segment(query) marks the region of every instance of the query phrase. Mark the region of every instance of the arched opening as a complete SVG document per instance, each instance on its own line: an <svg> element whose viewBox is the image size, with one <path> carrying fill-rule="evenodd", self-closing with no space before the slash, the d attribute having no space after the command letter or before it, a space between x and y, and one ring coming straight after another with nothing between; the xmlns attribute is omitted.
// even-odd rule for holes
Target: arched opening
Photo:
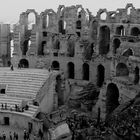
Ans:
<svg viewBox="0 0 140 140"><path fill-rule="evenodd" d="M79 19L76 23L76 29L81 29L81 21Z"/></svg>
<svg viewBox="0 0 140 140"><path fill-rule="evenodd" d="M36 17L34 13L29 13L28 16L28 30L32 30L33 29L33 25L37 24L36 23Z"/></svg>
<svg viewBox="0 0 140 140"><path fill-rule="evenodd" d="M116 35L124 36L125 34L125 29L122 25L116 28Z"/></svg>
<svg viewBox="0 0 140 140"><path fill-rule="evenodd" d="M107 15L106 12L104 12L100 14L100 19L102 20L106 20Z"/></svg>
<svg viewBox="0 0 140 140"><path fill-rule="evenodd" d="M110 84L109 83L107 87L106 98L106 113L108 114L112 113L113 110L119 106L119 100L118 102L119 96L119 90L117 86L115 85L117 84L111 83Z"/></svg>
<svg viewBox="0 0 140 140"><path fill-rule="evenodd" d="M52 64L52 69L55 70L59 70L60 69L59 62L57 61L53 61Z"/></svg>
<svg viewBox="0 0 140 140"><path fill-rule="evenodd" d="M125 50L123 54L122 55L126 57L133 56L133 51L130 47L129 49Z"/></svg>
<svg viewBox="0 0 140 140"><path fill-rule="evenodd" d="M101 26L103 27L100 27L99 40L99 54L104 55L102 54L107 54L109 52L110 44L110 31L109 27L105 26Z"/></svg>
<svg viewBox="0 0 140 140"><path fill-rule="evenodd" d="M135 85L139 83L139 67L137 65L134 71L134 83Z"/></svg>
<svg viewBox="0 0 140 140"><path fill-rule="evenodd" d="M89 65L86 63L84 63L83 66L83 80L89 80Z"/></svg>
<svg viewBox="0 0 140 140"><path fill-rule="evenodd" d="M11 55L12 58L13 55L14 45L14 41L13 38L10 42Z"/></svg>
<svg viewBox="0 0 140 140"><path fill-rule="evenodd" d="M44 48L46 44L46 41L42 41L41 45L38 50L38 55L44 55Z"/></svg>
<svg viewBox="0 0 140 140"><path fill-rule="evenodd" d="M67 56L72 57L74 57L75 51L75 44L73 40L68 40L68 47L67 52Z"/></svg>
<svg viewBox="0 0 140 140"><path fill-rule="evenodd" d="M47 14L48 15L43 15L43 23L42 24L44 25L42 25L45 30L48 26L49 24L49 15Z"/></svg>
<svg viewBox="0 0 140 140"><path fill-rule="evenodd" d="M66 24L66 22L62 20L59 20L59 24L58 22L59 26L59 33L65 34Z"/></svg>
<svg viewBox="0 0 140 140"><path fill-rule="evenodd" d="M20 64L22 68L29 68L29 64L28 60L24 59L21 59L19 63Z"/></svg>
<svg viewBox="0 0 140 140"><path fill-rule="evenodd" d="M77 10L77 17L80 18L81 18L82 10L82 8L80 6Z"/></svg>
<svg viewBox="0 0 140 140"><path fill-rule="evenodd" d="M62 91L62 87L61 89L62 85L62 80L60 75L59 74L56 78L56 83L55 90L58 96L58 106L64 105L64 93Z"/></svg>
<svg viewBox="0 0 140 140"><path fill-rule="evenodd" d="M131 30L131 35L134 36L138 36L140 33L140 32L139 28L135 27L134 26Z"/></svg>
<svg viewBox="0 0 140 140"><path fill-rule="evenodd" d="M112 18L115 18L115 15L117 14L113 13L109 16Z"/></svg>
<svg viewBox="0 0 140 140"><path fill-rule="evenodd" d="M58 39L55 41L54 48L55 50L59 50L60 48L60 41Z"/></svg>
<svg viewBox="0 0 140 140"><path fill-rule="evenodd" d="M116 76L128 76L129 75L129 71L126 65L127 64L121 63L119 63L116 67Z"/></svg>
<svg viewBox="0 0 140 140"><path fill-rule="evenodd" d="M74 64L71 62L69 62L68 65L68 78L73 79L74 79L75 75L75 71Z"/></svg>
<svg viewBox="0 0 140 140"><path fill-rule="evenodd" d="M0 92L0 94L5 94L5 89L1 89Z"/></svg>
<svg viewBox="0 0 140 140"><path fill-rule="evenodd" d="M114 39L113 42L113 54L116 54L117 50L120 46L121 43L119 39Z"/></svg>
<svg viewBox="0 0 140 140"><path fill-rule="evenodd" d="M58 56L58 54L60 47L60 41L57 39L55 42L53 47L54 51L54 56Z"/></svg>
<svg viewBox="0 0 140 140"><path fill-rule="evenodd" d="M132 7L128 7L130 8L127 8L127 15L130 15L131 13L131 11Z"/></svg>
<svg viewBox="0 0 140 140"><path fill-rule="evenodd" d="M98 64L97 71L97 85L98 87L102 87L104 81L105 75L105 70L104 66L100 64L99 66Z"/></svg>

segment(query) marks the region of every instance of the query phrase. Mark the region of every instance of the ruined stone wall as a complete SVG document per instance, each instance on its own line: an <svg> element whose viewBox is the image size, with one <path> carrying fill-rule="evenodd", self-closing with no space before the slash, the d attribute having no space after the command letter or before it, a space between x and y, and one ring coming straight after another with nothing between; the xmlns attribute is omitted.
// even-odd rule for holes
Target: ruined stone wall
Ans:
<svg viewBox="0 0 140 140"><path fill-rule="evenodd" d="M26 66L34 68L50 68L53 70L59 70L63 71L66 78L81 82L82 81L90 81L92 82L101 88L101 91L106 91L107 83L106 81L109 79L113 79L118 78L118 81L122 79L129 85L130 83L132 84L139 85L139 69L140 65L139 58L140 32L140 10L135 8L132 4L127 4L125 8L119 9L115 11L109 11L106 9L100 9L94 17L89 10L85 9L80 5L66 7L63 5L59 5L57 12L56 12L51 9L47 9L39 14L34 10L30 9L25 12L21 13L20 17L19 24L15 25L14 32L14 52L12 62L15 66L21 62ZM28 29L28 17L31 12L35 15L35 22L32 27L32 29ZM129 91L125 90L125 86L121 89L122 82L118 87L119 91L119 98L122 96L125 102L128 98L124 95ZM101 98L107 99L105 92L100 92L100 102L99 106L104 103ZM135 97L131 95L129 99ZM112 89L113 85L110 91L114 91ZM30 40L30 45L28 44Z"/></svg>
<svg viewBox="0 0 140 140"><path fill-rule="evenodd" d="M0 24L0 55L1 63L0 61L1 64L0 65L3 66L8 66L8 65L10 61L11 56L10 51L10 42L11 38L10 29L10 25L8 24Z"/></svg>

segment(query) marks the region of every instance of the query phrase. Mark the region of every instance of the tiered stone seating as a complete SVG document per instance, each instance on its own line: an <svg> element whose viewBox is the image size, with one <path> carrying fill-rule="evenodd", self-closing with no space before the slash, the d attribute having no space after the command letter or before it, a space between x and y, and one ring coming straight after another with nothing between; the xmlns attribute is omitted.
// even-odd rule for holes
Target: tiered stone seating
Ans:
<svg viewBox="0 0 140 140"><path fill-rule="evenodd" d="M10 68L0 68L0 84L5 85L6 85L6 94L2 95L1 93L0 98L0 104L4 104L7 103L7 106L13 106L16 104L20 106L23 99L24 100L28 102L36 98L36 96L46 80L47 80L49 76L49 72L47 70L39 69L16 69L15 67L14 71L11 71ZM29 107L29 109L22 112L21 113L25 115L30 116L32 117L35 113L37 111L38 107L33 105L30 102ZM19 113L18 111L17 113Z"/></svg>

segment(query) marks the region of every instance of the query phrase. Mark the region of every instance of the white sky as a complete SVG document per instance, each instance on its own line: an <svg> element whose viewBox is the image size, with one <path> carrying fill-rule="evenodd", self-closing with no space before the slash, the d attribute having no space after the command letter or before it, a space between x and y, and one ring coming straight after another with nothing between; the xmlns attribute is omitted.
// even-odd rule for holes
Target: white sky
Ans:
<svg viewBox="0 0 140 140"><path fill-rule="evenodd" d="M59 5L72 6L70 5L82 4L83 8L88 8L95 16L96 14L96 12L101 8L107 8L107 10L115 10L118 8L123 8L125 7L127 3L133 3L133 6L136 8L140 8L140 0L0 0L0 22L7 23L16 23L18 22L20 13L25 11L28 9L34 9L39 13L45 10L45 9L49 9L51 8L55 11L56 11Z"/></svg>

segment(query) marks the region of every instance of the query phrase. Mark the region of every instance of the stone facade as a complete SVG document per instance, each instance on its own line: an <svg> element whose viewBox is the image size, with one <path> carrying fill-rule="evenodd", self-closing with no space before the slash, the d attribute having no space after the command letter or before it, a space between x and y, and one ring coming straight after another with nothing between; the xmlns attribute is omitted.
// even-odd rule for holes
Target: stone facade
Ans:
<svg viewBox="0 0 140 140"><path fill-rule="evenodd" d="M63 71L66 78L70 79L77 83L87 81L92 82L98 86L101 90L98 101L95 108L93 109L96 113L97 108L101 107L102 116L104 116L118 105L134 97L139 91L138 84L139 86L139 69L140 65L139 60L140 28L140 9L136 9L132 4L127 4L124 9L118 9L115 11L107 11L107 9L100 9L94 17L88 9L85 10L81 5L66 7L62 5L59 6L57 12L56 12L51 9L47 9L39 14L34 9L28 9L27 11L20 14L19 24L15 25L13 38L14 42L14 49L12 61L13 65L16 66L21 63L23 67L38 68L49 68ZM35 15L35 21L31 29L29 26L28 17L31 12ZM116 98L114 108L106 109L113 105L109 103L112 99L113 93L115 94L114 98Z"/></svg>
<svg viewBox="0 0 140 140"><path fill-rule="evenodd" d="M11 50L10 49L10 43L11 39L10 26L9 24L0 24L0 66L6 66L10 65L10 60L11 62L10 57L11 57L10 54Z"/></svg>

